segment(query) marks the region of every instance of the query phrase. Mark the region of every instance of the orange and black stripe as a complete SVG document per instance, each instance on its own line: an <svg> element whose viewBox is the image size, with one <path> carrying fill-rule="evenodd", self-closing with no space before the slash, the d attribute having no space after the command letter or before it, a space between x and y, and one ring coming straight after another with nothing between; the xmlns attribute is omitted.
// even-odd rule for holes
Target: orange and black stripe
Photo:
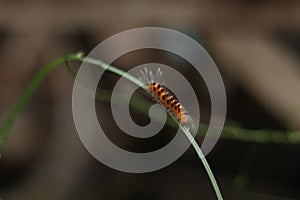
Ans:
<svg viewBox="0 0 300 200"><path fill-rule="evenodd" d="M164 106L176 116L178 121L183 124L186 125L187 125L188 121L187 116L185 112L183 107L176 98L167 91L164 88L164 87L154 82L149 85L149 89L153 96L155 96L157 100L161 102Z"/></svg>

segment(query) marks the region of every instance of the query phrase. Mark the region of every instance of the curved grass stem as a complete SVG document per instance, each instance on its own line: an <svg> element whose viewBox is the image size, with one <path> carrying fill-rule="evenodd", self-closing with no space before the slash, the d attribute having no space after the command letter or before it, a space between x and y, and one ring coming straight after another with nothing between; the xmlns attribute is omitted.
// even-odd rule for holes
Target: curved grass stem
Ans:
<svg viewBox="0 0 300 200"><path fill-rule="evenodd" d="M212 185L218 200L222 200L223 198L219 188L216 180L208 163L204 155L203 154L201 149L188 129L180 124L174 117L171 113L169 113L170 115L178 125L183 131L191 143L202 163L207 173ZM98 66L105 70L109 71L118 75L122 76L128 80L132 82L145 89L144 84L139 80L135 77L125 72L124 71L114 67L106 64L102 62L101 61L86 57L81 59L84 62L97 65ZM148 92L150 91L146 90L144 91Z"/></svg>
<svg viewBox="0 0 300 200"><path fill-rule="evenodd" d="M31 81L25 89L19 100L13 108L4 122L1 128L0 129L0 152L3 147L4 143L5 140L7 136L17 117L26 105L30 99L41 83L50 72L60 64L64 62L73 60L77 60L82 57L82 53L77 53L79 54L71 54L54 60L48 64L43 67L38 73Z"/></svg>
<svg viewBox="0 0 300 200"><path fill-rule="evenodd" d="M4 122L3 126L0 129L0 152L4 142L9 132L17 117L26 105L43 80L44 80L47 75L60 64L65 62L72 61L80 61L89 63L100 67L105 70L113 73L123 77L132 82L145 89L144 84L139 80L133 76L119 69L112 66L106 64L101 61L91 58L85 57L84 59L83 54L80 53L76 54L71 54L61 58L54 60L42 68L25 89L21 97ZM223 199L217 183L212 172L208 163L200 148L187 128L183 127L178 123L176 119L173 121L175 121L183 131L188 138L192 144L200 159L203 164L206 171L208 175L217 197L219 200Z"/></svg>
<svg viewBox="0 0 300 200"><path fill-rule="evenodd" d="M203 165L207 173L212 185L215 192L216 196L218 200L222 200L223 198L220 190L218 186L217 182L209 165L201 149L198 144L195 140L194 138L187 128L180 125L183 131L188 138L197 154Z"/></svg>
<svg viewBox="0 0 300 200"><path fill-rule="evenodd" d="M4 142L10 130L19 114L27 104L30 99L41 83L50 72L62 63L72 61L80 61L89 63L100 67L105 70L124 77L130 81L145 89L141 81L119 69L106 64L101 61L92 58L84 57L82 53L72 54L56 59L44 66L32 80L24 90L24 91L20 98L7 117L0 129L0 154L3 147ZM266 143L285 144L300 144L300 135L299 131L282 132L269 130L249 130L238 127L231 127L225 126L222 132L221 138L226 139L243 141L244 142ZM222 199L222 196L218 186L211 169L201 150L201 149L190 132L182 127L178 124L176 119L172 121L175 121L183 131L191 143L202 163L208 175L215 192L218 199ZM99 94L100 100L108 101L109 91L101 91L101 94ZM133 106L143 112L144 112L144 106L139 105L141 101L136 100L136 105ZM200 131L204 132L207 127L201 123ZM199 130L197 134L200 134Z"/></svg>

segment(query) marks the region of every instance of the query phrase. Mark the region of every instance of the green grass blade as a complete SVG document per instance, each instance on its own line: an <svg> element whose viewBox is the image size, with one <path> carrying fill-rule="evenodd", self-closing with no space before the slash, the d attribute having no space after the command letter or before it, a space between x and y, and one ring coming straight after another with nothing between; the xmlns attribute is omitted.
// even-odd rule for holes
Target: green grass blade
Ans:
<svg viewBox="0 0 300 200"><path fill-rule="evenodd" d="M218 200L222 200L223 198L219 188L216 180L208 163L204 155L203 154L201 149L190 132L187 127L182 126L170 112L169 113L177 124L183 131L192 144L192 145L201 161L207 173L212 185ZM90 58L82 58L81 60L88 63L97 65L98 66L105 70L109 71L124 77L125 78L130 81L145 89L145 91L152 95L145 87L145 85L139 80L135 77L131 75L126 73L120 69L117 68L106 64L100 61Z"/></svg>
<svg viewBox="0 0 300 200"><path fill-rule="evenodd" d="M0 152L3 147L4 141L7 136L17 117L26 105L34 93L41 83L50 72L60 64L69 60L74 60L78 59L83 55L79 53L80 54L71 54L61 58L56 59L44 66L32 80L29 84L25 89L19 100L11 111L0 129Z"/></svg>
<svg viewBox="0 0 300 200"><path fill-rule="evenodd" d="M201 149L198 144L195 140L194 138L187 128L180 125L181 128L190 141L193 147L202 163L207 173L213 187L218 200L222 200L223 198L220 190L218 186L217 182L209 165L204 155L203 154Z"/></svg>
<svg viewBox="0 0 300 200"><path fill-rule="evenodd" d="M54 60L42 68L38 74L36 75L25 89L22 95L16 105L9 114L3 125L0 129L0 150L2 149L5 139L9 132L17 117L26 105L30 99L41 83L49 73L61 63L70 61L75 60L85 62L99 66L103 69L124 77L125 78L130 81L145 89L145 85L139 80L133 76L124 72L124 71L114 67L106 64L98 60L86 57L87 58L83 58L81 53L77 54L71 54L61 58ZM201 161L202 162L211 182L214 189L217 197L219 200L223 199L217 183L207 161L200 148L187 128L181 126L175 118L175 121L183 131L191 142Z"/></svg>

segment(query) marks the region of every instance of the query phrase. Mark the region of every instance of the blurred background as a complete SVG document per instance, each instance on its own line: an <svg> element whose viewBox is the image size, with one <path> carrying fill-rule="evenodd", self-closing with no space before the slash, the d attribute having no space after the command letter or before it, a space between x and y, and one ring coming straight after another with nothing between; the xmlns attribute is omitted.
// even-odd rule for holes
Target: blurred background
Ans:
<svg viewBox="0 0 300 200"><path fill-rule="evenodd" d="M218 66L224 80L228 99L227 127L213 150L207 157L218 181L225 199L300 199L300 143L299 138L300 116L300 2L295 0L280 1L276 0L261 1L255 0L195 0L185 1L181 0L151 1L137 0L127 1L113 0L95 1L33 1L1 0L0 5L0 121L1 125L17 101L25 87L38 71L46 64L55 58L80 51L88 53L98 44L110 36L132 28L147 26L156 26L170 28L183 32L199 42L205 47ZM79 139L73 122L71 106L72 87L74 79L65 67L61 65L51 73L41 85L17 120L5 144L0 161L0 198L9 200L26 199L158 199L216 199L209 180L192 147L179 159L169 166L158 171L144 174L131 174L117 171L105 166L93 158L87 151ZM160 141L168 142L174 130L167 128L155 138L145 142L133 141L112 124L109 102L98 102L97 107L100 113L107 117L101 121L109 129L111 139L128 147L133 147L135 151L146 151L162 145ZM160 51L147 50L134 52L123 56L113 64L127 70L139 64L154 62L164 63L181 69L189 77L188 64L173 56ZM201 121L205 123L209 122L210 112L210 103L206 88L196 79L192 79L201 103ZM107 74L101 84L109 91L118 79L115 75ZM80 63L72 63L75 69Z"/></svg>

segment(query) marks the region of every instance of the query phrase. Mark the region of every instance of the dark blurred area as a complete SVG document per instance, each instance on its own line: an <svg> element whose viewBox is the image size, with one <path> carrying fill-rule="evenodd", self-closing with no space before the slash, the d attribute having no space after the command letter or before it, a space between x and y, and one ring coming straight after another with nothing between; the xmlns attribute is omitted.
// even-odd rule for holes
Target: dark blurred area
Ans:
<svg viewBox="0 0 300 200"><path fill-rule="evenodd" d="M230 122L250 130L263 129L286 132L300 129L300 2L295 0L280 1L276 0L261 1L255 0L229 0L153 1L136 0L130 1L105 0L101 1L32 1L2 0L0 4L0 121L1 125L17 101L25 87L41 67L57 57L80 51L88 53L103 40L122 31L137 27L152 26L172 28L190 36L204 46L216 63L224 79L228 101L228 109L227 116ZM158 171L142 174L133 174L116 171L98 162L85 148L77 135L72 116L72 88L74 79L62 64L48 76L18 118L6 141L0 160L0 198L9 200L28 199L85 199L89 200L96 199L216 199L213 189L202 165L192 148L173 164ZM225 199L275 199L300 199L300 177L299 144L260 143L226 139L221 139L207 157L218 181ZM117 128L111 124L110 104L106 102L97 102L99 113L107 117L102 122L111 133L110 137L118 144L140 151L151 150L153 146L158 148L170 141L174 131L167 127L163 130L170 136L160 135L146 142L131 141ZM118 59L114 64L119 67L128 70L137 65L150 62L157 62L176 67L189 65L161 51L135 51ZM207 123L210 116L210 102L206 87L192 79L201 100L201 121ZM104 77L106 89L111 90L119 77L110 74ZM192 76L191 71L182 71L187 76ZM71 63L75 69L81 63Z"/></svg>

